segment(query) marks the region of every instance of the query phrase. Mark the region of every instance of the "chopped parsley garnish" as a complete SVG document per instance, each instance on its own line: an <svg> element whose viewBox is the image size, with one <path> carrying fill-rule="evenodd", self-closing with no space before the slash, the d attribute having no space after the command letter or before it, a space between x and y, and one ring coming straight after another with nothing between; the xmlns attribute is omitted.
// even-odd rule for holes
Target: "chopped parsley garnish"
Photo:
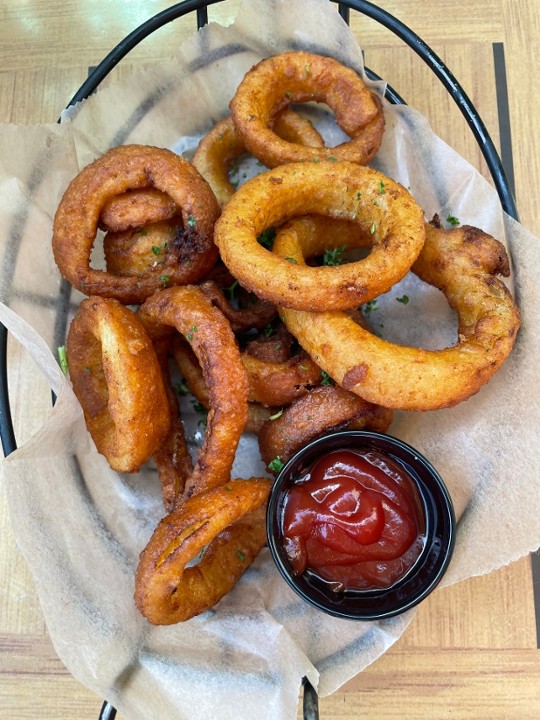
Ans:
<svg viewBox="0 0 540 720"><path fill-rule="evenodd" d="M201 415L201 419L198 421L198 425L202 425L205 429L207 425L207 421L208 409L203 405L195 400L192 404L194 411Z"/></svg>
<svg viewBox="0 0 540 720"><path fill-rule="evenodd" d="M228 287L222 288L223 291L228 297L231 301L234 299L236 290L239 286L239 284L238 280L236 280Z"/></svg>
<svg viewBox="0 0 540 720"><path fill-rule="evenodd" d="M313 160L314 163L318 163L320 160L320 158L318 157L314 157Z"/></svg>
<svg viewBox="0 0 540 720"><path fill-rule="evenodd" d="M450 225L455 226L459 225L460 224L460 220L456 217L452 215L448 215L446 219L446 220Z"/></svg>
<svg viewBox="0 0 540 720"><path fill-rule="evenodd" d="M373 222L369 230L370 234L374 234L376 231L376 224L377 223Z"/></svg>
<svg viewBox="0 0 540 720"><path fill-rule="evenodd" d="M274 327L273 327L271 323L270 323L263 329L263 333L265 338L269 338L270 337L276 332Z"/></svg>
<svg viewBox="0 0 540 720"><path fill-rule="evenodd" d="M401 297L397 297L396 300L401 303L405 305L409 303L409 296L405 294Z"/></svg>
<svg viewBox="0 0 540 720"><path fill-rule="evenodd" d="M363 304L362 308L365 315L369 315L372 311L377 310L377 301L378 300L374 299Z"/></svg>
<svg viewBox="0 0 540 720"><path fill-rule="evenodd" d="M330 376L328 373L323 370L321 371L322 377L321 385L326 386L332 386L334 385L334 381Z"/></svg>
<svg viewBox="0 0 540 720"><path fill-rule="evenodd" d="M190 216L187 221L187 224L191 227L195 227L197 223L196 218L192 216Z"/></svg>
<svg viewBox="0 0 540 720"><path fill-rule="evenodd" d="M379 183L379 194L384 194L386 191L384 184L385 183L381 180Z"/></svg>
<svg viewBox="0 0 540 720"><path fill-rule="evenodd" d="M159 246L154 246L156 245L152 246L152 253L157 256L160 255L162 248Z"/></svg>
<svg viewBox="0 0 540 720"><path fill-rule="evenodd" d="M246 556L244 552L242 550L238 549L237 548L236 553L237 557L239 558L241 562L244 562L246 558Z"/></svg>
<svg viewBox="0 0 540 720"><path fill-rule="evenodd" d="M279 418L283 413L283 408L282 408L274 414L270 416L269 417L270 420L275 420Z"/></svg>
<svg viewBox="0 0 540 720"><path fill-rule="evenodd" d="M309 75L311 71L310 70L310 65L306 64L308 65L305 65L305 74L308 75Z"/></svg>
<svg viewBox="0 0 540 720"><path fill-rule="evenodd" d="M325 250L323 257L323 265L330 266L336 266L341 264L345 261L342 257L343 253L347 250L347 244L342 246Z"/></svg>
<svg viewBox="0 0 540 720"><path fill-rule="evenodd" d="M170 279L171 278L167 275L161 275L159 278L160 282L165 285L169 283Z"/></svg>
<svg viewBox="0 0 540 720"><path fill-rule="evenodd" d="M268 465L268 469L274 472L279 473L284 466L283 462L279 456L278 456L272 460Z"/></svg>
<svg viewBox="0 0 540 720"><path fill-rule="evenodd" d="M287 256L285 256L284 259L292 263L297 264L297 260L295 258Z"/></svg>
<svg viewBox="0 0 540 720"><path fill-rule="evenodd" d="M60 367L65 376L68 374L68 363L66 350L65 346L59 346L57 349L58 358Z"/></svg>
<svg viewBox="0 0 540 720"><path fill-rule="evenodd" d="M181 395L185 396L190 394L190 390L188 386L184 380L179 381L181 382L175 383L173 385L173 389L180 395Z"/></svg>
<svg viewBox="0 0 540 720"><path fill-rule="evenodd" d="M270 227L265 230L258 236L257 240L264 248L268 249L272 249L273 245L276 235L275 229Z"/></svg>
<svg viewBox="0 0 540 720"><path fill-rule="evenodd" d="M198 328L195 325L191 327L190 331L186 334L186 338L191 342L193 338L193 333L195 333L196 332Z"/></svg>

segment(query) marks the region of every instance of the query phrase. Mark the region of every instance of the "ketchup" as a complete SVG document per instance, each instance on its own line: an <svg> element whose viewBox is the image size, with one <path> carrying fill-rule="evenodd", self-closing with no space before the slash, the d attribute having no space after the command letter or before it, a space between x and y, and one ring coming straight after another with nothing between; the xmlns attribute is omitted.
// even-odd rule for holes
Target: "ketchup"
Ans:
<svg viewBox="0 0 540 720"><path fill-rule="evenodd" d="M406 574L420 555L423 546L425 525L420 499L411 477L402 467L376 451L338 450L321 457L311 468L286 494L283 513L283 532L285 549L295 572L299 574L306 572L318 576L335 590L388 588Z"/></svg>

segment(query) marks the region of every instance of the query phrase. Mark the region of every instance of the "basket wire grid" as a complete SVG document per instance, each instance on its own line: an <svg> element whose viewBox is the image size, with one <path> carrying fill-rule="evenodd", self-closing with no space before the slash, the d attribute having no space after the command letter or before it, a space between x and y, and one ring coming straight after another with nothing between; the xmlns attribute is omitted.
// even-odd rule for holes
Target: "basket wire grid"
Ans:
<svg viewBox="0 0 540 720"><path fill-rule="evenodd" d="M440 81L458 106L473 134L482 152L504 211L514 219L520 220L512 190L500 156L480 116L469 97L455 77L433 50L412 30L390 13L366 0L330 0L338 5L338 11L345 22L349 24L351 9L374 20L392 32L418 54ZM167 23L191 13L196 13L196 22L198 30L208 23L208 7L225 0L184 0L150 18L125 37L94 69L69 102L67 108L89 97L122 59L143 40ZM10 407L7 365L7 351L8 331L0 322L0 436L5 457L17 448ZM305 677L303 683L303 720L318 720L319 716L317 692ZM70 286L65 282L61 295L58 318L66 318L70 294ZM99 716L99 720L113 720L118 713L111 703L104 701ZM387 85L385 92L386 99L393 104L406 104L402 97L391 87ZM65 332L65 320L60 320L56 328L57 335L63 339ZM382 79L374 72L366 67L366 74L371 79L378 80Z"/></svg>

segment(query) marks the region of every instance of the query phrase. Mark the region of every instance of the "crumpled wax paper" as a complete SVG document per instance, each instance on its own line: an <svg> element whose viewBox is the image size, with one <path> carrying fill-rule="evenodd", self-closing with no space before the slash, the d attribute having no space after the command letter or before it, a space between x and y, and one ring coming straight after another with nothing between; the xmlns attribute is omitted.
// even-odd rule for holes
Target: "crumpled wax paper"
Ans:
<svg viewBox="0 0 540 720"><path fill-rule="evenodd" d="M113 473L88 439L79 406L52 353L64 341L66 325L81 298L62 283L50 250L52 218L65 187L78 170L113 145L129 143L156 144L189 156L201 135L227 113L229 102L242 75L261 58L284 50L303 49L333 56L362 73L361 48L328 0L251 0L242 3L237 21L227 29L211 23L181 47L175 58L109 86L68 112L60 125L0 128L0 206L1 296L0 319L28 350L45 373L59 399L42 430L2 464L14 532L34 576L47 625L58 655L76 678L116 706L126 719L206 718L295 718L300 680L306 675L323 696L332 692L382 654L404 632L412 613L382 622L358 623L327 617L298 600L279 577L266 549L229 595L213 610L175 627L151 627L133 606L134 572L138 557L163 512L155 469L124 477ZM383 146L372 164L411 189L427 215L457 216L461 222L476 225L505 242L513 258L513 289L521 307L523 324L513 353L496 377L474 397L452 409L425 413L396 413L390 432L415 446L433 462L445 479L460 517L456 550L444 583L486 573L540 546L540 495L535 488L539 474L538 445L540 378L538 372L540 312L535 275L540 259L539 239L502 213L496 193L476 171L432 133L426 119L410 108L385 105L386 127ZM370 317L376 331L383 322L385 338L435 348L455 343L456 321L440 293L409 276L381 299ZM233 473L248 477L263 470L253 436L240 444ZM195 420L188 418L190 440L196 445L201 433ZM394 301L405 293L411 297L407 306ZM316 117L324 133L327 127L324 115Z"/></svg>

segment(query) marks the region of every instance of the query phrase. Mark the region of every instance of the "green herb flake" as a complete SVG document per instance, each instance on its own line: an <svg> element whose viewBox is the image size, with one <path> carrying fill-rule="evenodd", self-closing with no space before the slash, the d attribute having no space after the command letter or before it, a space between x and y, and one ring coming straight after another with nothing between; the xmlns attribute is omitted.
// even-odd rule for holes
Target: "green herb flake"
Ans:
<svg viewBox="0 0 540 720"><path fill-rule="evenodd" d="M65 346L59 346L57 349L58 358L60 367L64 375L68 375L68 363L66 350Z"/></svg>
<svg viewBox="0 0 540 720"><path fill-rule="evenodd" d="M181 381L173 384L173 388L179 395L186 396L190 394L190 390L188 386L184 380Z"/></svg>
<svg viewBox="0 0 540 720"><path fill-rule="evenodd" d="M409 298L406 294L401 297L397 297L396 300L401 303L405 305L409 303Z"/></svg>
<svg viewBox="0 0 540 720"><path fill-rule="evenodd" d="M286 91L288 92L285 92L285 96L287 99L291 99L292 97L292 93L290 91Z"/></svg>
<svg viewBox="0 0 540 720"><path fill-rule="evenodd" d="M306 64L305 67L305 74L308 75L309 75L311 71L310 69L310 65L308 64Z"/></svg>
<svg viewBox="0 0 540 720"><path fill-rule="evenodd" d="M196 217L190 216L187 221L188 226L193 227L195 227L197 223Z"/></svg>
<svg viewBox="0 0 540 720"><path fill-rule="evenodd" d="M282 459L278 456L272 460L268 465L268 469L272 471L273 472L279 473L284 466Z"/></svg>
<svg viewBox="0 0 540 720"><path fill-rule="evenodd" d="M386 190L384 184L385 183L381 180L379 183L379 188L378 193L381 194L385 194Z"/></svg>
<svg viewBox="0 0 540 720"><path fill-rule="evenodd" d="M275 420L279 418L283 413L283 409L282 407L279 411L270 416L269 415L269 420Z"/></svg>
<svg viewBox="0 0 540 720"><path fill-rule="evenodd" d="M90 367L86 367L85 366L84 371L86 374L90 374L91 372Z"/></svg>
<svg viewBox="0 0 540 720"><path fill-rule="evenodd" d="M152 253L157 256L160 255L162 248L159 246L154 246L156 245L152 246Z"/></svg>
<svg viewBox="0 0 540 720"><path fill-rule="evenodd" d="M314 163L318 163L320 160L320 158L318 157L314 157L313 160Z"/></svg>
<svg viewBox="0 0 540 720"><path fill-rule="evenodd" d="M232 487L227 485L226 487L225 485L225 490L228 492L232 492L233 490L233 488Z"/></svg>
<svg viewBox="0 0 540 720"><path fill-rule="evenodd" d="M337 157L333 156L328 156L327 160L330 161L335 162L337 161Z"/></svg>
<svg viewBox="0 0 540 720"><path fill-rule="evenodd" d="M203 405L197 401L193 401L192 406L196 413L202 416L200 420L199 419L198 424L206 428L207 424L208 409Z"/></svg>
<svg viewBox="0 0 540 720"><path fill-rule="evenodd" d="M460 220L456 217L452 215L448 215L446 219L446 220L450 225L455 226L460 225Z"/></svg>
<svg viewBox="0 0 540 720"><path fill-rule="evenodd" d="M267 249L272 249L273 245L276 235L275 229L270 227L265 230L258 236L257 240L260 245Z"/></svg>
<svg viewBox="0 0 540 720"><path fill-rule="evenodd" d="M164 285L166 285L169 283L170 279L171 278L167 275L161 275L159 278L160 282Z"/></svg>
<svg viewBox="0 0 540 720"><path fill-rule="evenodd" d="M373 235L376 231L376 224L377 223L373 222L370 228L369 232Z"/></svg>
<svg viewBox="0 0 540 720"><path fill-rule="evenodd" d="M344 261L342 256L347 248L346 243L345 245L331 249L324 250L323 259L323 265L328 266L336 266L341 265Z"/></svg>
<svg viewBox="0 0 540 720"><path fill-rule="evenodd" d="M284 259L292 263L297 264L297 260L296 259L292 257L286 256Z"/></svg>
<svg viewBox="0 0 540 720"><path fill-rule="evenodd" d="M246 555L242 550L238 549L236 551L237 558L238 557L241 562L244 562L246 558Z"/></svg>
<svg viewBox="0 0 540 720"><path fill-rule="evenodd" d="M228 287L222 288L223 291L228 297L231 301L234 299L236 290L239 286L239 282L236 280Z"/></svg>
<svg viewBox="0 0 540 720"><path fill-rule="evenodd" d="M332 386L334 385L334 381L330 376L328 373L323 370L321 372L322 377L321 384L321 385L326 386Z"/></svg>
<svg viewBox="0 0 540 720"><path fill-rule="evenodd" d="M368 315L372 312L378 309L377 306L377 301L378 300L374 299L365 303L362 307L363 311L365 315Z"/></svg>
<svg viewBox="0 0 540 720"><path fill-rule="evenodd" d="M271 337L275 332L275 328L271 325L273 324L268 324L263 330L264 337L267 338Z"/></svg>

